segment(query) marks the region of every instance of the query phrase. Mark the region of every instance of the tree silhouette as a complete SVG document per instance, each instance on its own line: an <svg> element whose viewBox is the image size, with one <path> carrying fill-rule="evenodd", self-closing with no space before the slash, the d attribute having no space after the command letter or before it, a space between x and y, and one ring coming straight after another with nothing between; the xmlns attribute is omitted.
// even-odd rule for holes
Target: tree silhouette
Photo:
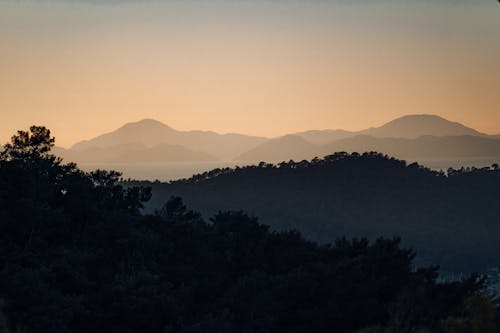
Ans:
<svg viewBox="0 0 500 333"><path fill-rule="evenodd" d="M51 136L50 130L43 126L31 126L29 131L18 131L16 135L12 136L11 141L4 146L4 150L0 154L0 158L8 160L17 160L15 159L26 160L36 158L48 153L54 145L55 138Z"/></svg>
<svg viewBox="0 0 500 333"><path fill-rule="evenodd" d="M380 238L371 242L364 238L350 239L342 238L332 244L322 245L306 240L297 230L278 231L260 223L259 219L240 211L219 211L208 222L198 213L188 209L180 197L171 197L156 214L146 214L141 207L152 195L148 188L123 183L118 172L99 170L87 173L50 155L52 140L47 130L36 130L16 136L0 160L0 301L0 332L24 332L85 333L182 332L418 332L425 329L430 332L447 333L457 327L473 332L492 332L498 312L497 302L486 291L484 278L475 275L452 282L440 281L436 267L415 268L414 251L402 248L399 238ZM296 177L311 168L325 168L330 162L318 159L312 162L289 162L283 169L271 165L233 170L224 169L187 181L194 184L237 173L250 184L255 180L255 173L266 176L267 185L282 172L288 177ZM363 165L373 167L378 155L369 154L364 158L357 156L354 171L364 173ZM390 171L378 169L366 172L395 175L403 169L398 161L382 161L391 166ZM330 158L344 164L347 155L339 154ZM491 170L474 170L472 176L490 174ZM411 169L417 175L426 171Z"/></svg>

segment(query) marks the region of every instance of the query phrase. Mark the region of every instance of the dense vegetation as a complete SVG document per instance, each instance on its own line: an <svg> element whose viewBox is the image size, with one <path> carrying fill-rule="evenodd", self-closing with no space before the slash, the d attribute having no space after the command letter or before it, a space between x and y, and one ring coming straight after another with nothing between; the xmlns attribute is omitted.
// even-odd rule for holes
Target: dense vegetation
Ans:
<svg viewBox="0 0 500 333"><path fill-rule="evenodd" d="M447 173L430 170L415 163L408 165L404 162L378 153L336 153L324 158L298 162L284 162L277 165L265 163L239 168L218 169L194 176L188 179L168 183L150 182L132 182L128 185L152 186L153 198L147 205L151 211L160 207L164 199L173 195L182 197L189 206L208 217L220 210L233 210L242 209L251 214L258 216L275 230L297 229L308 239L325 244L338 237L367 237L372 240L382 236L401 235L405 246L414 247L419 254L417 261L421 264L437 263L450 272L484 271L500 264L500 243L497 238L500 233L500 168L496 164L486 168L450 169Z"/></svg>
<svg viewBox="0 0 500 333"><path fill-rule="evenodd" d="M0 332L335 332L493 332L498 310L493 299L485 293L485 279L474 275L461 281L437 282L437 267L414 269L413 264L414 252L400 248L399 239L379 239L371 243L363 239L351 240L339 239L332 245L321 246L305 240L295 231L273 231L242 212L220 212L205 222L198 213L188 210L179 197L170 198L154 215L140 215L140 209L151 196L150 189L142 187L123 187L116 172L99 171L84 173L73 164L66 164L49 153L54 141L48 129L33 126L29 132L19 132L5 148L0 157Z"/></svg>

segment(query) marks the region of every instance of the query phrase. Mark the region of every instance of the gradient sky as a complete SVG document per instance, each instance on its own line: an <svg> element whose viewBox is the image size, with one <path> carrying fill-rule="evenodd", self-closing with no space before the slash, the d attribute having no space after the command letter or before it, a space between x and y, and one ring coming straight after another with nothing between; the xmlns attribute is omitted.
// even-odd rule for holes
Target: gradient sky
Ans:
<svg viewBox="0 0 500 333"><path fill-rule="evenodd" d="M200 129L270 136L311 129L339 128L354 130L380 125L401 115L416 113L437 114L487 133L500 133L500 6L496 0L415 0L233 1L6 1L0 0L0 143L6 142L15 131L33 124L45 125L52 129L59 145L66 146L116 128L127 122L153 117L179 130Z"/></svg>

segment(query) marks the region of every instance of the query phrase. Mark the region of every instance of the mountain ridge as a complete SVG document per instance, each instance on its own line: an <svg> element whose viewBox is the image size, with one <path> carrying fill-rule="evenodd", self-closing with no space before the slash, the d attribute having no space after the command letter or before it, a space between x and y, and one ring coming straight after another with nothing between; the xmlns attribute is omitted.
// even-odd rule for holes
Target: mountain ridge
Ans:
<svg viewBox="0 0 500 333"><path fill-rule="evenodd" d="M240 159L255 162L261 161L274 162L281 160L290 160L283 157L283 152L287 152L298 160L309 159L315 156L324 156L336 151L362 152L369 151L378 151L401 158L444 157L451 157L455 158L477 156L500 156L500 142L497 137L487 135L457 122L449 121L437 115L420 114L418 115L409 115L397 118L381 126L358 131L333 130L313 131L300 132L292 134L301 137L314 145L309 151L305 152L301 149L296 149L293 144L286 146L278 138L272 139L240 155ZM271 145L267 143L272 141L277 144ZM274 154L270 149L275 146ZM270 156L275 158L269 159Z"/></svg>
<svg viewBox="0 0 500 333"><path fill-rule="evenodd" d="M58 146L55 151L65 159L80 163L119 163L164 162L199 162L216 161L218 159L207 153L194 151L179 145L159 144L149 147L139 143L129 143L125 144L120 144L104 148L100 147L92 147L77 151L60 149Z"/></svg>
<svg viewBox="0 0 500 333"><path fill-rule="evenodd" d="M414 115L406 115L395 119L379 127L371 128L361 131L361 134L365 134L377 137L416 138L427 135L438 136L474 135L477 136L485 136L487 135L457 122L450 121L437 115L423 114L416 114Z"/></svg>
<svg viewBox="0 0 500 333"><path fill-rule="evenodd" d="M467 158L487 156L491 156L500 157L500 141L492 138L468 135L454 136L444 136L440 137L427 135L424 135L414 139L402 138L396 138L376 137L365 135L356 136L336 141L323 147L322 154L328 154L335 151L357 152L374 151L381 151L386 154L400 158L434 158L438 157L443 158Z"/></svg>
<svg viewBox="0 0 500 333"><path fill-rule="evenodd" d="M80 141L64 152L66 156L73 156L76 161L102 160L109 161L109 157L99 149L109 149L108 154L117 157L112 148L120 150L122 145L129 145L130 159L139 161L142 155L145 161L153 160L166 161L183 161L189 156L188 160L195 161L217 160L222 161L273 162L285 160L296 160L307 159L328 154L334 151L379 151L402 158L426 156L435 156L440 152L445 156L449 156L451 151L451 157L470 156L474 149L498 156L496 142L487 141L500 139L500 135L495 136L485 134L457 122L450 121L438 115L422 114L414 114L396 118L380 126L357 131L349 131L340 129L314 130L292 133L279 137L267 138L233 133L221 134L211 131L194 130L186 131L177 130L157 120L149 118L127 123L115 130L87 140ZM153 147L161 145L182 146L185 150L172 148L156 151L165 155L162 159L151 156ZM120 160L127 163L126 152ZM427 135L434 138L422 139ZM92 151L99 156L91 156ZM479 140L475 138L483 138L488 140ZM462 137L453 139L450 137Z"/></svg>
<svg viewBox="0 0 500 333"><path fill-rule="evenodd" d="M265 141L266 138L254 136L250 136L232 133L224 134L219 134L215 132L195 130L191 131L180 131L172 128L156 120L150 119L144 119L139 121L126 124L114 131L106 133L89 140L81 141L72 146L70 150L81 151L87 148L96 147L108 148L117 144L125 142L130 142L141 143L149 147L159 144L181 145L190 150L204 152L217 158L222 159L241 153L242 150L248 150Z"/></svg>
<svg viewBox="0 0 500 333"><path fill-rule="evenodd" d="M377 127L372 127L357 131L348 131L341 129L314 130L294 133L293 134L301 136L312 143L321 144L326 144L336 140L343 139L347 137L359 135L368 135L376 137L410 138L414 139L424 135L443 136L465 135L488 136L488 135L466 126L460 123L448 120L438 115L424 114L413 114L396 118Z"/></svg>
<svg viewBox="0 0 500 333"><path fill-rule="evenodd" d="M238 161L249 161L254 160L253 155L258 154L264 161L287 160L291 160L302 159L309 155L318 149L316 145L299 136L291 134L268 140L257 147L238 156L233 160Z"/></svg>

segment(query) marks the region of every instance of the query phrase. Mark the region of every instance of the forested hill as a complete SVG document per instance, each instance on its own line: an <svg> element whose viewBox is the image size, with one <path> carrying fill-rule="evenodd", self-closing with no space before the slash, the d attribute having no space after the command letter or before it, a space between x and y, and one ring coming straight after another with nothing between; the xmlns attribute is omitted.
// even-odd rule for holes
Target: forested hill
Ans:
<svg viewBox="0 0 500 333"><path fill-rule="evenodd" d="M419 254L418 261L438 263L446 270L457 272L486 269L500 264L500 204L500 170L496 164L489 168L452 170L446 173L433 171L415 164L408 165L403 161L375 153L355 154L337 153L324 158L298 162L286 162L275 165L263 163L258 165L232 169L217 169L182 180L169 183L139 183L152 187L152 200L146 205L149 212L159 207L171 195L183 196L188 205L208 216L220 210L242 209L259 217L276 230L299 229L308 239L328 243L340 236L367 236L372 239L382 235L400 235L407 245L415 247Z"/></svg>
<svg viewBox="0 0 500 333"><path fill-rule="evenodd" d="M120 174L113 171L81 172L74 163L66 163L49 153L55 142L46 128L33 126L29 132L19 131L0 154L0 332L103 333L130 333L311 332L365 333L369 332L494 333L499 316L498 301L486 291L487 283L483 277L472 275L457 281L439 281L437 268L430 266L417 268L413 262L414 252L400 247L398 238L387 238L369 242L365 239L338 239L333 244L323 246L307 241L296 231L274 232L254 218L240 211L221 212L206 220L185 206L180 198L171 198L154 214L140 214L140 210L151 194L147 187L124 187L119 181ZM276 177L270 166L240 170L210 180L231 180L234 175L269 173L266 181L276 189L278 179L287 179L303 168L288 164L287 177ZM394 176L399 179L405 168L401 163L383 159L388 166L394 166ZM260 185L249 180L242 184L252 194L251 184ZM415 168L414 173L425 179L426 171ZM184 185L205 183L193 180ZM224 193L228 196L241 191Z"/></svg>

